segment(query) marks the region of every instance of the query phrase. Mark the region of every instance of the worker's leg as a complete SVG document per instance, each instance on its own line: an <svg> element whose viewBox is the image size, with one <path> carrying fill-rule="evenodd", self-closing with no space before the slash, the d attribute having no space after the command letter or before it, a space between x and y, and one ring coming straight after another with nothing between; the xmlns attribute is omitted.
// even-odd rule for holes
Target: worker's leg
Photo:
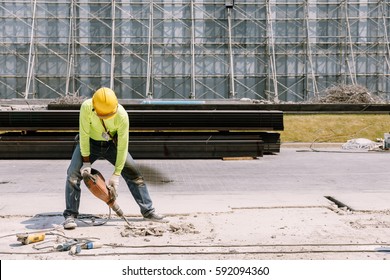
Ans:
<svg viewBox="0 0 390 280"><path fill-rule="evenodd" d="M142 216L147 216L155 211L154 210L151 198L149 194L147 186L141 173L137 167L131 155L128 153L124 168L123 169L121 174L125 181L129 189L137 204L139 205ZM114 145L107 150L106 159L115 165L116 157L116 149Z"/></svg>
<svg viewBox="0 0 390 280"><path fill-rule="evenodd" d="M83 163L80 151L80 146L78 142L73 153L71 161L69 166L67 170L67 175L65 191L66 203L66 208L64 212L63 211L63 216L66 218L70 216L77 218L79 212L80 198L81 194L80 183L82 179L82 176L80 172ZM95 143L91 143L90 148L90 159L92 163L98 159L101 151L101 147L93 144Z"/></svg>
<svg viewBox="0 0 390 280"><path fill-rule="evenodd" d="M66 205L66 209L63 213L64 217L66 218L70 216L77 217L79 213L80 196L81 192L80 187L80 182L82 178L80 173L80 169L82 165L82 158L80 152L80 147L78 143L73 153L71 161L69 166L67 170L67 174L65 190Z"/></svg>
<svg viewBox="0 0 390 280"><path fill-rule="evenodd" d="M125 181L129 189L140 208L142 216L146 216L150 213L154 212L154 210L152 202L147 186L141 173L137 167L135 162L130 154L128 154L125 164L121 174Z"/></svg>

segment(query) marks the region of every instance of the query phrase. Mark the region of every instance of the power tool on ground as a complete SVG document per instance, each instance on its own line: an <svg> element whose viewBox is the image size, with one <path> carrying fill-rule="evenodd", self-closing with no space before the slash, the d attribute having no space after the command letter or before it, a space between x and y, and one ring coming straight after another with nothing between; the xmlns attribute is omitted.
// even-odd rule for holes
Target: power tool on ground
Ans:
<svg viewBox="0 0 390 280"><path fill-rule="evenodd" d="M42 241L45 239L45 233L41 232L42 233L33 233L17 234L17 241L21 242L22 244L26 245L37 242Z"/></svg>
<svg viewBox="0 0 390 280"><path fill-rule="evenodd" d="M88 189L92 192L92 194L106 203L119 217L123 218L128 225L131 226L120 207L119 206L116 201L117 196L114 190L108 187L102 174L97 170L92 168L90 173L84 172L83 176L83 180Z"/></svg>

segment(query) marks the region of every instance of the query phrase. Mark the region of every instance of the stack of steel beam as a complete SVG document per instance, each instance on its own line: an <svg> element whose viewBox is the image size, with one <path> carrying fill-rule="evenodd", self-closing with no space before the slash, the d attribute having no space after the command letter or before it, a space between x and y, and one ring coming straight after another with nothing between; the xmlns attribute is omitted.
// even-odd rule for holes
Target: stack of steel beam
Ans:
<svg viewBox="0 0 390 280"><path fill-rule="evenodd" d="M243 111L209 110L141 110L137 111L128 111L131 130L217 130L221 131L238 130L283 130L283 113L280 111L259 111L247 110ZM77 130L79 123L78 119L79 115L79 111L75 110L44 110L40 111L0 111L0 130L26 130L30 131L43 130Z"/></svg>
<svg viewBox="0 0 390 280"><path fill-rule="evenodd" d="M192 158L256 157L262 157L264 153L277 153L280 149L280 134L272 131L283 130L283 113L279 111L266 111L246 110L242 111L214 110L144 110L128 111L130 122L130 135L129 150L135 158L177 159ZM0 131L4 131L0 136L0 159L61 159L70 158L75 144L74 138L77 133L79 110L43 110L41 111L0 111Z"/></svg>

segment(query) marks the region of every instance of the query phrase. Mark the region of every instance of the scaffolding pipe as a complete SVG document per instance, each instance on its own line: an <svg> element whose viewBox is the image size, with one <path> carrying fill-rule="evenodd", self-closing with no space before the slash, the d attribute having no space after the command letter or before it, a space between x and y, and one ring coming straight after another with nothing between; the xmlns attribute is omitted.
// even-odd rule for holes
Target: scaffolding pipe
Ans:
<svg viewBox="0 0 390 280"><path fill-rule="evenodd" d="M271 5L270 0L267 0L266 2L267 18L268 44L270 68L271 68L269 75L273 82L274 92L274 96L273 100L275 103L279 103L278 88L276 72L276 62L275 47L275 43L273 25L273 18L271 15ZM271 92L270 88L269 90L269 94Z"/></svg>
<svg viewBox="0 0 390 280"><path fill-rule="evenodd" d="M309 6L309 1L305 0L305 14L306 28L307 52L306 73L306 83L308 86L309 82L308 83L310 75L311 76L313 89L313 94L316 99L318 96L318 88L316 80L316 76L314 70L313 59L311 45L311 37L312 39L310 32L310 24L309 19L310 21ZM307 62L309 62L310 68L310 73L309 75L308 69ZM306 91L309 92L308 88Z"/></svg>
<svg viewBox="0 0 390 280"><path fill-rule="evenodd" d="M384 31L384 42L385 52L384 54L386 65L387 63L388 71L390 71L390 63L389 59L390 55L390 43L388 35L388 31L386 21L385 5L385 1L382 0L381 6L382 10L382 16ZM387 52L387 56L386 54Z"/></svg>
<svg viewBox="0 0 390 280"><path fill-rule="evenodd" d="M191 29L191 88L190 99L195 99L196 97L196 79L195 74L196 76L195 69L195 21L194 0L191 0L191 22L192 20Z"/></svg>
<svg viewBox="0 0 390 280"><path fill-rule="evenodd" d="M148 42L148 46L147 63L147 67L146 88L146 97L150 99L154 98L153 97L153 93L152 86L153 88L152 81L152 53L153 49L152 46L153 40L152 42L153 32L153 0L150 0L149 13L149 23Z"/></svg>
<svg viewBox="0 0 390 280"><path fill-rule="evenodd" d="M79 92L77 88L76 90L76 64L77 66L76 42L77 26L76 9L77 5L76 7L77 0L71 0L75 2L73 2L73 26L72 31L73 29L72 40L72 69L71 76L72 88L73 94L79 96Z"/></svg>
<svg viewBox="0 0 390 280"><path fill-rule="evenodd" d="M67 63L67 72L65 88L65 95L69 94L70 83L70 79L72 75L72 68L74 71L74 40L75 42L74 33L74 1L76 0L71 0L69 12L69 26L68 47L68 51L67 58L68 56Z"/></svg>
<svg viewBox="0 0 390 280"><path fill-rule="evenodd" d="M348 1L344 1L345 16L347 32L348 41L348 45L350 49L350 55L347 54L347 58L346 58L348 69L349 69L350 77L352 84L355 85L357 84L356 75L355 73L356 71L355 57L353 47L352 40L350 23L349 18L348 5ZM352 64L352 66L350 65L349 56L350 56L351 56Z"/></svg>
<svg viewBox="0 0 390 280"><path fill-rule="evenodd" d="M33 66L35 61L34 46L35 25L36 13L36 8L37 4L36 0L31 0L32 8L33 6L32 14L31 33L30 38L29 55L27 69L27 75L25 91L25 99L28 99L28 96L30 92L30 87L33 74L34 68Z"/></svg>
<svg viewBox="0 0 390 280"><path fill-rule="evenodd" d="M111 36L111 54L110 73L110 88L114 90L114 80L115 72L114 74L115 66L115 28L116 10L115 12L116 6L116 1L114 0L112 0L112 17Z"/></svg>
<svg viewBox="0 0 390 280"><path fill-rule="evenodd" d="M235 98L236 94L235 91L234 64L233 54L232 45L232 28L231 21L232 7L228 6L230 7L227 7L228 15L228 29L229 45L229 49L230 69L230 87L229 98Z"/></svg>

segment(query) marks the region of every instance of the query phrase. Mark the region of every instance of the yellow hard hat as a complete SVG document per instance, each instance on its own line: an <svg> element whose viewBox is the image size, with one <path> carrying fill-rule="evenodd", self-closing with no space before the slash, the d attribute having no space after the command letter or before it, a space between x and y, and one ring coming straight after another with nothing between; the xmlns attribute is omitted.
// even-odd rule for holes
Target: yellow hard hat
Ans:
<svg viewBox="0 0 390 280"><path fill-rule="evenodd" d="M103 119L107 119L114 116L116 114L118 106L118 101L116 96L113 90L109 89L111 88L102 87L95 92L92 98L92 101L94 109L96 113L99 117Z"/></svg>

